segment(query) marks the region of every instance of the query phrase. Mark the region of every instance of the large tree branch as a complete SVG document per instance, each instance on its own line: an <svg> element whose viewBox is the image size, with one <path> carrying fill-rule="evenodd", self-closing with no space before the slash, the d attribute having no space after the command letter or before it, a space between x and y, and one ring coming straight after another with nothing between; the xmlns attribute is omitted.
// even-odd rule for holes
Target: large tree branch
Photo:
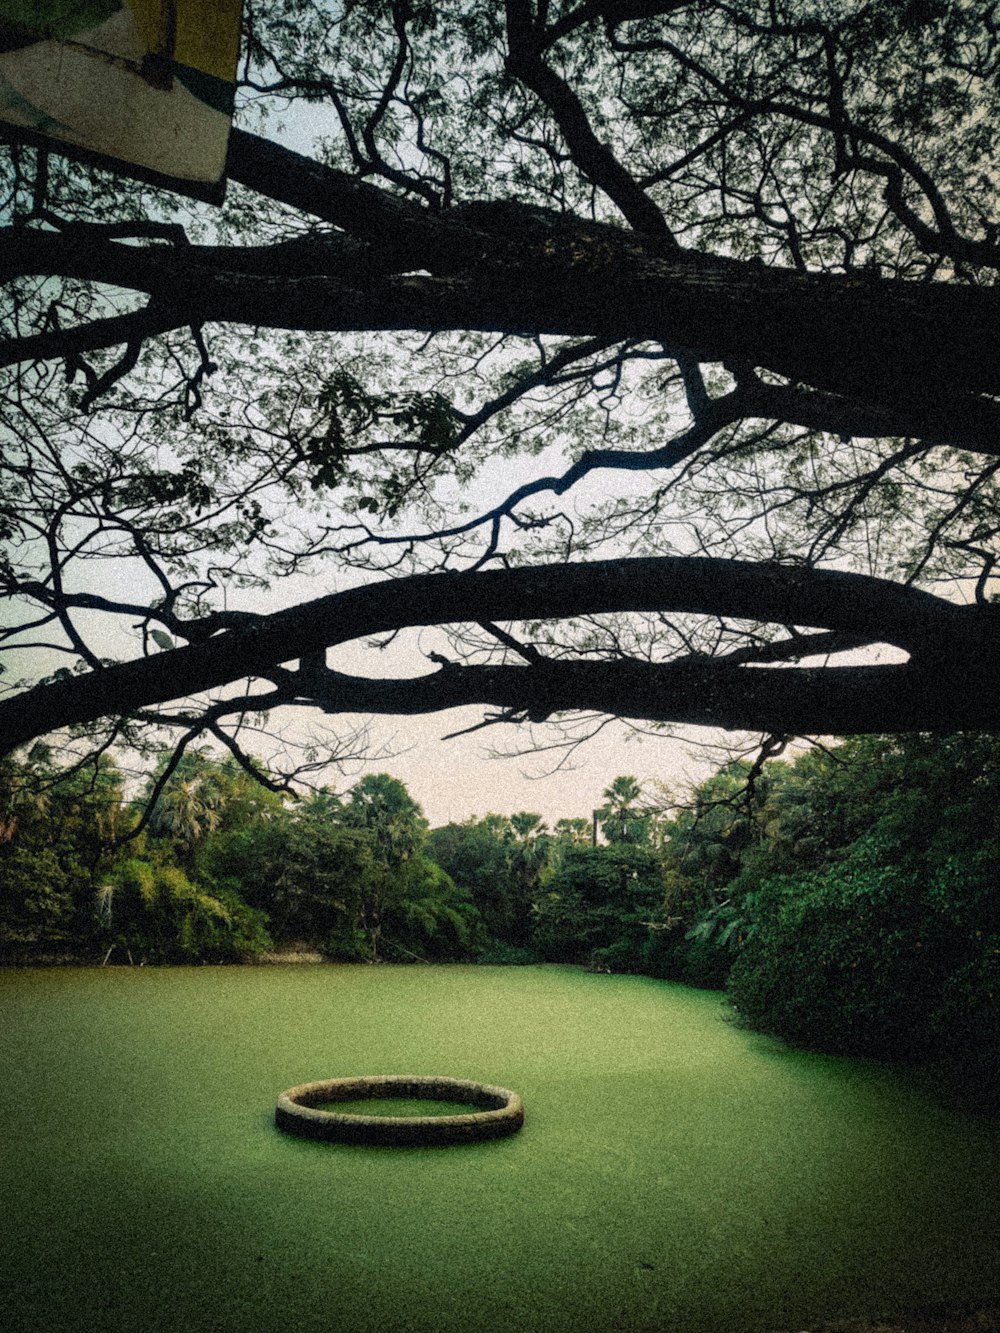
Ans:
<svg viewBox="0 0 1000 1333"><path fill-rule="evenodd" d="M182 327L187 322L181 312L151 301L143 308L124 314L97 319L68 328L55 328L39 334L20 337L0 344L0 365L22 364L58 359L74 363L85 353L121 345L128 345Z"/></svg>
<svg viewBox="0 0 1000 1333"><path fill-rule="evenodd" d="M505 209L490 232L491 205L471 214L476 226L442 222L433 245L426 234L410 259L429 272L385 272L391 256L337 237L268 247L139 246L22 229L7 233L0 276L23 274L71 277L147 292L154 298L150 320L176 312L175 325L216 321L308 330L474 330L658 341L688 349L701 360L757 366L852 401L858 417L893 433L944 436L955 413L963 443L975 446L975 435L995 450L995 405L983 395L1000 394L1000 289L804 273L676 251L626 232L568 219L546 227L527 210ZM0 345L0 364L10 364L61 344L14 340ZM107 346L134 331L108 324ZM83 333L73 335L77 347L95 344Z"/></svg>
<svg viewBox="0 0 1000 1333"><path fill-rule="evenodd" d="M941 705L935 713L926 697L924 725L931 729L953 714L952 696L965 697L967 711L986 717L996 706L995 682L1000 641L1000 609L991 605L961 607L915 589L866 576L772 564L753 564L723 559L673 557L423 575L380 582L295 606L182 648L40 686L0 703L0 753L59 727L124 713L225 686L252 676L266 677L291 659L313 659L330 646L407 627L566 618L587 614L654 611L703 613L753 621L821 628L897 645L911 654L915 672L929 673L940 684ZM575 699L567 693L558 708L593 707L589 694ZM733 724L716 704L717 720ZM743 679L741 672L711 679ZM949 672L958 683L948 688Z"/></svg>
<svg viewBox="0 0 1000 1333"><path fill-rule="evenodd" d="M608 662L577 661L541 662L531 665L448 667L416 679L362 679L333 672L311 673L301 692L291 683L272 697L270 704L302 702L330 713L416 715L465 706L496 707L513 720L539 722L569 711L599 712L626 718L786 734L809 735L918 730L1000 729L1000 702L996 693L968 688L970 678L958 667L949 680L911 663L888 666L769 669L730 668L707 663L654 664L621 660Z"/></svg>
<svg viewBox="0 0 1000 1333"><path fill-rule="evenodd" d="M351 174L323 164L262 137L234 128L230 135L226 169L228 177L255 192L333 224L379 250L395 265L421 267L427 252L441 246L442 222L448 217L401 198Z"/></svg>
<svg viewBox="0 0 1000 1333"><path fill-rule="evenodd" d="M991 455L1000 455L1000 404L988 397L955 395L951 400L898 402L888 406L859 402L846 395L788 385L765 383L755 377L747 377L741 385L745 392L743 416L779 422L834 434L844 438L880 438L907 437L919 439L923 446L946 446Z"/></svg>
<svg viewBox="0 0 1000 1333"><path fill-rule="evenodd" d="M585 109L574 91L543 59L545 31L535 20L529 0L505 0L509 52L506 67L539 97L555 118L577 168L608 195L636 231L673 240L661 211L592 129Z"/></svg>

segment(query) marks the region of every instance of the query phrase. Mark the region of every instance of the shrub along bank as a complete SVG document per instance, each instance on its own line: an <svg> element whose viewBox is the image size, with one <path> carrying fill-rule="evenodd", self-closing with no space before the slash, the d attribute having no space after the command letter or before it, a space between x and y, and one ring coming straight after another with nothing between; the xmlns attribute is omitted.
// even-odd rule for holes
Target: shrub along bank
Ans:
<svg viewBox="0 0 1000 1333"><path fill-rule="evenodd" d="M727 988L740 1021L814 1048L888 1057L962 1053L997 1054L1000 1011L1000 741L971 734L948 737L867 737L753 767L732 762L697 787L683 805L651 799L634 777L617 777L606 790L598 846L585 818L563 819L550 831L536 814L493 815L429 830L419 806L398 780L382 773L364 778L342 797L325 790L295 803L263 788L233 762L185 753L142 822L163 765L134 803L124 799L121 775L107 756L92 771L60 772L43 746L0 767L0 957L12 961L56 955L154 962L230 961L257 957L279 944L303 940L339 961L567 962Z"/></svg>

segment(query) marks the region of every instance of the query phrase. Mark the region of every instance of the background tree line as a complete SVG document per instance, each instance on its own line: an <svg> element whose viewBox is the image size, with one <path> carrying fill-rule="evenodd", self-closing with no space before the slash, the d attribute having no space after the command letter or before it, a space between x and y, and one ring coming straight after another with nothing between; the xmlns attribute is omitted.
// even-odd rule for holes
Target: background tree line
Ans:
<svg viewBox="0 0 1000 1333"><path fill-rule="evenodd" d="M730 762L694 789L683 807L652 799L634 777L620 776L608 786L598 818L603 841L595 844L589 818L563 818L550 830L537 814L487 815L432 829L402 783L387 774L367 775L342 796L326 789L294 802L264 788L232 760L189 751L169 774L153 771L135 801L125 799L123 775L108 755L90 769L60 770L42 745L0 767L0 958L7 962L72 958L156 963L251 960L282 946L308 944L337 961L563 962L726 988L741 1021L817 1049L904 1057L964 1052L995 1055L1000 1024L1000 740L972 733L943 738L915 735L854 738L787 759ZM159 784L160 797L149 812L148 795Z"/></svg>

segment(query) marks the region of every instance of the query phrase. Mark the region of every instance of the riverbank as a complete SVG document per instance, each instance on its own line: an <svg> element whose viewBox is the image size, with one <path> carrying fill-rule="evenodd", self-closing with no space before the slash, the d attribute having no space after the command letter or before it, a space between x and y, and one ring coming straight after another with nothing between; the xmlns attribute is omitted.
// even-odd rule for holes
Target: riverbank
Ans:
<svg viewBox="0 0 1000 1333"><path fill-rule="evenodd" d="M9 953L0 959L0 968L36 968L40 969L63 967L147 967L145 960L135 957L122 945L102 954L91 954L71 951L29 952L20 955ZM282 944L269 951L248 959L204 965L231 967L266 965L313 964L331 963L330 959L308 942L296 941ZM189 963L155 963L156 967L186 967L203 965Z"/></svg>

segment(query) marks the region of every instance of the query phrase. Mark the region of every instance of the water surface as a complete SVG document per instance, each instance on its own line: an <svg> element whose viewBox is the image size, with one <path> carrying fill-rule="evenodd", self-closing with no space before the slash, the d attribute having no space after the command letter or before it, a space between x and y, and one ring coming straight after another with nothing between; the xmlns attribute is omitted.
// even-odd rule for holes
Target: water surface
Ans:
<svg viewBox="0 0 1000 1333"><path fill-rule="evenodd" d="M802 1328L809 1321L998 1295L1000 1240L995 1222L995 1182L1000 1176L1000 1135L995 1121L946 1109L903 1073L868 1063L793 1051L728 1024L721 996L642 978L595 976L569 968L347 967L8 970L0 973L0 1305L4 1330L302 1330L461 1333L505 1324L513 1330L670 1330L674 1333ZM281 1089L316 1079L391 1073L443 1075L515 1088L525 1100L526 1126L512 1138L452 1148L385 1149L309 1142L276 1131L272 1109Z"/></svg>

